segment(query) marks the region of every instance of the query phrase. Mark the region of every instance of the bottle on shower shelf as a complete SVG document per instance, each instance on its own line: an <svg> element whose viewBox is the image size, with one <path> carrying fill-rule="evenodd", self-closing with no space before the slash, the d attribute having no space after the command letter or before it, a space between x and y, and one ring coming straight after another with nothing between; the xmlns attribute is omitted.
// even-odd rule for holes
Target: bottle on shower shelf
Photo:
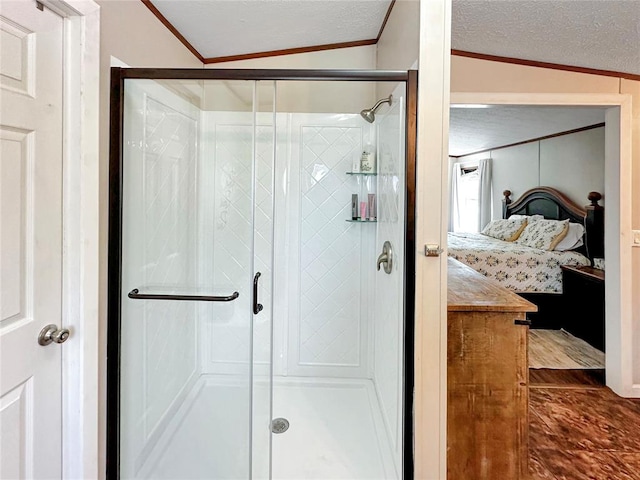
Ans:
<svg viewBox="0 0 640 480"><path fill-rule="evenodd" d="M376 159L375 150L374 146L370 144L366 144L363 150L360 161L360 171L363 173L376 173Z"/></svg>
<svg viewBox="0 0 640 480"><path fill-rule="evenodd" d="M373 221L377 220L377 214L376 195L374 194L368 194L368 220Z"/></svg>
<svg viewBox="0 0 640 480"><path fill-rule="evenodd" d="M363 201L364 202L360 202L360 220L362 221L366 221L367 219L368 203Z"/></svg>
<svg viewBox="0 0 640 480"><path fill-rule="evenodd" d="M357 220L358 218L358 209L359 207L358 194L352 194L352 220Z"/></svg>
<svg viewBox="0 0 640 480"><path fill-rule="evenodd" d="M361 169L361 157L358 156L356 152L353 153L353 158L351 172L354 173L360 173Z"/></svg>

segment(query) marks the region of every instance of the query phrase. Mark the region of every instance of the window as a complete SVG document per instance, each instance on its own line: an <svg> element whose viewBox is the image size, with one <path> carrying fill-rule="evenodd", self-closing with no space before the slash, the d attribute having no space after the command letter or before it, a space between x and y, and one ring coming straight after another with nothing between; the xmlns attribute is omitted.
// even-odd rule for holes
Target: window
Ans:
<svg viewBox="0 0 640 480"><path fill-rule="evenodd" d="M458 182L458 205L459 205L457 222L454 222L454 231L459 232L478 232L479 200L479 174L477 165L472 167L460 167L460 176Z"/></svg>
<svg viewBox="0 0 640 480"><path fill-rule="evenodd" d="M449 229L453 232L479 232L491 219L491 159L482 159L475 161L468 161L453 164L451 172L451 213Z"/></svg>

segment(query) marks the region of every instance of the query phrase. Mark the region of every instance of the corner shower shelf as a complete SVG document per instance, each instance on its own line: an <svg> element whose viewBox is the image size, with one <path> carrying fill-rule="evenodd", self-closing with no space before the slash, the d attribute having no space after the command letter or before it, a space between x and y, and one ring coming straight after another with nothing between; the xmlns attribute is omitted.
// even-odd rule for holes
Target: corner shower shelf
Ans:
<svg viewBox="0 0 640 480"><path fill-rule="evenodd" d="M371 172L373 173L365 172L346 172L347 175L355 175L372 176L376 176L377 174L377 172Z"/></svg>
<svg viewBox="0 0 640 480"><path fill-rule="evenodd" d="M377 220L373 220L351 219L346 219L347 222L358 223L377 223Z"/></svg>

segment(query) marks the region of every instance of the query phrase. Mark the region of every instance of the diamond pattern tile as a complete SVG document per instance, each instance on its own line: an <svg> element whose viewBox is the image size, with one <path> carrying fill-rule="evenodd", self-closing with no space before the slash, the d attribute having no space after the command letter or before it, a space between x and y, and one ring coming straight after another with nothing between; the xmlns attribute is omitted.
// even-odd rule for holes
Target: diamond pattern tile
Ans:
<svg viewBox="0 0 640 480"><path fill-rule="evenodd" d="M143 274L143 286L189 287L194 285L195 219L195 197L198 123L193 119L147 96L143 117L142 184L143 218L139 219L144 253L140 261ZM142 319L131 319L143 323L143 380L144 436L148 437L162 418L196 367L195 337L196 315L194 305L181 302L146 302Z"/></svg>
<svg viewBox="0 0 640 480"><path fill-rule="evenodd" d="M214 322L210 339L211 351L210 360L214 362L248 364L250 358L251 286L254 273L251 269L251 243L254 232L251 225L252 205L251 193L252 171L252 126L218 124L216 128L215 198L214 265L215 283L239 290L240 298L234 302L234 312L231 320L223 323ZM264 126L256 128L256 169L255 254L255 271L261 271L259 298L264 307L263 312L255 318L254 333L254 362L269 363L271 354L271 328L270 307L271 301L272 211L272 196L273 128Z"/></svg>
<svg viewBox="0 0 640 480"><path fill-rule="evenodd" d="M361 226L344 221L352 215L350 209L353 179L344 173L351 169L352 156L361 150L361 128L349 128L304 126L301 135L302 154L300 199L302 210L300 230L301 234L301 277L299 363L306 365L325 365L358 366L364 360L360 358L360 299L361 279L360 264Z"/></svg>

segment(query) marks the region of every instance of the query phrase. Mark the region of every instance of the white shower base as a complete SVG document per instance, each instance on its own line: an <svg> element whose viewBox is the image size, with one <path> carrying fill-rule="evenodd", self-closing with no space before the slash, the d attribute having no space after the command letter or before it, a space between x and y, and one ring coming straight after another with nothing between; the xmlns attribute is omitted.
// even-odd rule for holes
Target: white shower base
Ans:
<svg viewBox="0 0 640 480"><path fill-rule="evenodd" d="M372 382L364 379L344 379L276 377L274 381L273 418L284 417L290 422L290 427L285 433L272 435L272 476L273 480L351 479L356 480L397 479L389 442ZM246 387L229 382L228 378L206 375L199 380L142 467L137 478L160 479L227 479L246 478L248 470L248 425L246 399ZM267 478L267 472L254 472L254 478ZM264 398L268 391L257 392L256 398ZM264 411L258 416L268 420L268 412Z"/></svg>

